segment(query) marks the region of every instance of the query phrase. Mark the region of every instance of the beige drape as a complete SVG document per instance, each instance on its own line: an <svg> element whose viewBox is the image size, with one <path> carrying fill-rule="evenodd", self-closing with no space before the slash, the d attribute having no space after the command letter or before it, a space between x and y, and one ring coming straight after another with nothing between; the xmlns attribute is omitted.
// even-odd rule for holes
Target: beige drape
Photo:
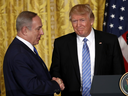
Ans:
<svg viewBox="0 0 128 96"><path fill-rule="evenodd" d="M1 96L6 96L5 91L4 81L3 72L3 59L6 51L9 45L16 35L16 29L15 24L16 18L19 13L24 10L27 10L35 12L41 17L43 24L44 35L42 37L39 44L36 47L40 55L46 64L49 70L49 67L50 69L52 55L53 45L54 39L63 35L73 32L73 30L71 24L69 20L69 15L68 15L71 8L73 6L77 4L83 4L87 3L90 4L95 16L95 21L93 26L95 29L102 30L103 18L104 12L105 0L0 0L0 84Z"/></svg>

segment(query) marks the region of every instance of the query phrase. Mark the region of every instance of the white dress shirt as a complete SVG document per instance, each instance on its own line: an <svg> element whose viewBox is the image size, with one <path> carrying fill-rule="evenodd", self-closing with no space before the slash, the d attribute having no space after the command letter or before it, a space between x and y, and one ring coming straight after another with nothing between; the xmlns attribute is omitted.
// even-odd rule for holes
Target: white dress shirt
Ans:
<svg viewBox="0 0 128 96"><path fill-rule="evenodd" d="M28 46L35 54L34 49L33 45L24 39L18 36L15 37L22 42L27 46Z"/></svg>
<svg viewBox="0 0 128 96"><path fill-rule="evenodd" d="M95 39L94 32L93 27L90 33L86 38L88 39L87 44L89 48L91 63L91 83L93 78L94 73L94 69L95 55ZM83 39L86 37L80 37L78 34L77 36L77 45L78 59L80 72L81 82L81 87L82 85L82 54L83 42L84 44Z"/></svg>

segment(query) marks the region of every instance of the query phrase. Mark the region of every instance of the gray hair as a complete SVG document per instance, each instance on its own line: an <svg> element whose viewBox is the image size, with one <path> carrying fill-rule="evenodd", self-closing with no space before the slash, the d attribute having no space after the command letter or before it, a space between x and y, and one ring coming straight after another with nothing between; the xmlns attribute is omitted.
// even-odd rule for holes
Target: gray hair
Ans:
<svg viewBox="0 0 128 96"><path fill-rule="evenodd" d="M20 13L17 18L16 23L16 29L18 33L25 25L29 30L31 30L32 18L36 16L37 14L33 12L28 11L24 11Z"/></svg>

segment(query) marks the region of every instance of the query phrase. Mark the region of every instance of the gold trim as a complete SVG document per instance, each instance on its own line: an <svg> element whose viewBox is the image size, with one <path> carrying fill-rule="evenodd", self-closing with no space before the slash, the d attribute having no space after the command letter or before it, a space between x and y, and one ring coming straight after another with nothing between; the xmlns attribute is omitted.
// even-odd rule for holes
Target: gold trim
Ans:
<svg viewBox="0 0 128 96"><path fill-rule="evenodd" d="M124 95L125 94L127 96L128 96L128 94L125 93L122 88L121 85L122 80L124 77L124 75L125 77L128 73L127 71L120 79L119 85L120 89Z"/></svg>

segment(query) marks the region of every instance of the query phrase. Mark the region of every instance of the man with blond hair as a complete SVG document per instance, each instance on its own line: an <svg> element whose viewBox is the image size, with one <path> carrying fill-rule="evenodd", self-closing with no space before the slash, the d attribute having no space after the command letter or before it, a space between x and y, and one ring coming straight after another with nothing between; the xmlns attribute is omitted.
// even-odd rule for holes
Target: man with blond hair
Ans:
<svg viewBox="0 0 128 96"><path fill-rule="evenodd" d="M107 75L124 74L125 72L123 58L119 44L117 36L110 34L106 32L99 31L92 28L92 26L94 22L94 15L89 5L87 4L78 4L71 8L71 10L69 14L69 17L75 32L66 35L55 39L54 46L52 61L50 72L52 76L61 78L62 79L65 86L65 88L62 92L62 96L90 96L90 92L92 80L94 75Z"/></svg>

